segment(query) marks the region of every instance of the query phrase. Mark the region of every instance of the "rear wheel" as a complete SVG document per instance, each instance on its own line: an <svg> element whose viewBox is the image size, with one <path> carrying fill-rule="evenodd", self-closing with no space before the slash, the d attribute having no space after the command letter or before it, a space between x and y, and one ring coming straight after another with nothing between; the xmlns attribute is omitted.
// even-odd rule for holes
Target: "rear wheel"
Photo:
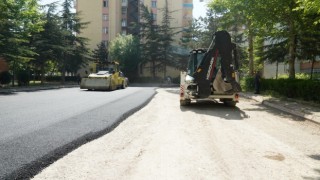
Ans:
<svg viewBox="0 0 320 180"><path fill-rule="evenodd" d="M235 107L236 106L236 102L234 101L224 101L224 103L223 101L224 105L232 107Z"/></svg>
<svg viewBox="0 0 320 180"><path fill-rule="evenodd" d="M191 100L189 99L185 99L187 100L180 100L180 106L187 106L191 104Z"/></svg>
<svg viewBox="0 0 320 180"><path fill-rule="evenodd" d="M115 90L117 88L114 86L117 86L113 83L112 78L110 78L109 89L111 91Z"/></svg>

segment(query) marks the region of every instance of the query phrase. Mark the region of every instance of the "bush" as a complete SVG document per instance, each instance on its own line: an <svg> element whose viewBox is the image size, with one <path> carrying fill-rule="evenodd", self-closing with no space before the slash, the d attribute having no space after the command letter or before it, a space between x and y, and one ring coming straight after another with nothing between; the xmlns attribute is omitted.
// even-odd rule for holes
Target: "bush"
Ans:
<svg viewBox="0 0 320 180"><path fill-rule="evenodd" d="M46 81L51 82L60 82L62 78L61 76L48 76L44 79L46 79ZM65 81L68 82L76 82L78 81L78 77L76 76L65 76Z"/></svg>
<svg viewBox="0 0 320 180"><path fill-rule="evenodd" d="M290 98L294 98L301 99L309 101L313 101L320 102L320 81L315 80L295 79L261 79L261 91L269 91L267 92L273 91L283 96ZM245 91L249 91L253 90L254 85L253 84L253 78L244 78L241 82L242 87Z"/></svg>
<svg viewBox="0 0 320 180"><path fill-rule="evenodd" d="M30 77L28 71L24 70L21 70L17 72L18 87L19 86L25 86L29 85Z"/></svg>
<svg viewBox="0 0 320 180"><path fill-rule="evenodd" d="M254 89L254 78L252 77L244 77L246 78L242 78L240 82L240 84L243 90L246 91L253 91Z"/></svg>
<svg viewBox="0 0 320 180"><path fill-rule="evenodd" d="M11 77L12 77L10 73L7 71L3 72L1 72L0 75L0 84L9 84L11 81Z"/></svg>

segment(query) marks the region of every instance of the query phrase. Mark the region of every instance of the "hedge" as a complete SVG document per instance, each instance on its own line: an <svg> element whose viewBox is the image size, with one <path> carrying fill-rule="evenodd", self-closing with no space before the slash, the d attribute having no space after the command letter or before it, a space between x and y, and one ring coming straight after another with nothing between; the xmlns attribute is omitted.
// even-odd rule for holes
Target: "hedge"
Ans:
<svg viewBox="0 0 320 180"><path fill-rule="evenodd" d="M261 79L261 91L265 91L270 90L279 93L279 94L289 98L294 98L303 99L303 100L320 102L320 81L318 80L313 80L293 79ZM254 88L254 79L252 78L244 78L241 83L242 86L245 91L252 91Z"/></svg>
<svg viewBox="0 0 320 180"><path fill-rule="evenodd" d="M12 75L7 71L3 71L5 72L0 72L0 84L9 84L11 81Z"/></svg>
<svg viewBox="0 0 320 180"><path fill-rule="evenodd" d="M19 86L28 86L30 81L30 79L29 72L26 70L19 70L16 75L17 75L18 85Z"/></svg>
<svg viewBox="0 0 320 180"><path fill-rule="evenodd" d="M60 82L62 78L61 76L48 76L44 78L46 79L45 80L49 82ZM78 81L78 77L76 76L65 76L65 81L68 82L76 82Z"/></svg>

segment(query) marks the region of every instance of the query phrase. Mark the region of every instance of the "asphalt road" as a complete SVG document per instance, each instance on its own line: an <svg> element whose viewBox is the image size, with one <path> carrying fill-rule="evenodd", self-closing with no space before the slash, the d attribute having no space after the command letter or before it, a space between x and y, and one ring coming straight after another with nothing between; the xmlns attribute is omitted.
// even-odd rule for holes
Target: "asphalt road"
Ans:
<svg viewBox="0 0 320 180"><path fill-rule="evenodd" d="M146 104L155 94L155 88L142 87L130 87L124 90L108 91L87 91L76 88L72 88L31 92L24 92L8 95L0 95L0 179L22 179L34 176L40 170L85 143L109 132L123 120Z"/></svg>

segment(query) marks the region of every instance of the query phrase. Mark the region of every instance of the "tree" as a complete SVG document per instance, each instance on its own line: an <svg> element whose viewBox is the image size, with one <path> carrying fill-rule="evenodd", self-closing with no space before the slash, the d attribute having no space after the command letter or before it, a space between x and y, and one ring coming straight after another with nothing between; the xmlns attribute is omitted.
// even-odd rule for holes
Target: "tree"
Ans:
<svg viewBox="0 0 320 180"><path fill-rule="evenodd" d="M173 34L174 36L173 29L170 25L170 21L172 20L168 7L168 1L166 0L165 3L165 7L162 9L163 13L162 23L160 27L159 26L159 30L160 38L159 36L160 45L161 45L159 50L161 55L160 59L163 69L164 75L164 79L166 76L166 66L169 64L174 64L172 56L170 56L170 47L173 41Z"/></svg>
<svg viewBox="0 0 320 180"><path fill-rule="evenodd" d="M15 76L15 72L19 67L23 68L32 58L35 53L30 45L30 38L33 33L38 32L42 29L43 21L41 20L41 16L38 10L37 0L13 0L9 1L5 0L0 0L0 56L4 57L9 63L13 73L13 76ZM14 86L14 78L13 79L12 83Z"/></svg>
<svg viewBox="0 0 320 180"><path fill-rule="evenodd" d="M160 27L153 22L155 22L154 15L151 10L150 12L147 7L142 4L141 7L141 12L140 33L140 40L141 56L143 59L142 64L151 63L151 67L150 68L152 76L155 80L156 75L156 71L160 68L162 64L158 62L160 61L159 57L161 57L161 53L158 48L162 46L161 45L159 39L160 37L158 33L159 28Z"/></svg>
<svg viewBox="0 0 320 180"><path fill-rule="evenodd" d="M120 66L123 71L131 80L136 78L137 76L138 64L139 66L140 60L140 59L139 39L130 35L119 35L118 37L110 42L109 50L111 59L120 61Z"/></svg>
<svg viewBox="0 0 320 180"><path fill-rule="evenodd" d="M302 12L306 15L310 14L314 14L317 15L313 20L312 24L319 24L320 22L320 1L308 0L297 0L298 7L294 10L302 10Z"/></svg>
<svg viewBox="0 0 320 180"><path fill-rule="evenodd" d="M247 35L249 64L249 74L252 75L254 74L254 47L253 43L254 43L255 30L256 28L253 23L253 15L255 11L255 6L260 6L251 0L241 0L237 1L229 0L217 0L211 2L209 6L216 13L220 16L220 26L228 30L232 30L231 34L235 43L239 43L239 41L243 41L241 29L245 24L246 28L245 30Z"/></svg>
<svg viewBox="0 0 320 180"><path fill-rule="evenodd" d="M102 41L102 42L99 43L101 44L98 44L96 49L93 50L93 56L92 56L97 64L98 64L99 68L103 68L107 65L108 61L108 50L106 46L106 43Z"/></svg>
<svg viewBox="0 0 320 180"><path fill-rule="evenodd" d="M297 45L298 41L297 38L299 35L299 27L301 23L301 13L295 10L298 6L295 0L283 0L269 1L255 0L256 4L260 4L256 8L253 18L256 24L266 28L265 36L270 36L274 38L282 40L286 40L289 54L288 56L289 74L289 78L294 79L295 77L295 62L297 55Z"/></svg>
<svg viewBox="0 0 320 180"><path fill-rule="evenodd" d="M213 34L217 31L219 24L219 19L214 12L210 9L208 9L206 18L201 17L197 19L193 19L190 23L189 28L188 26L183 34L183 37L182 42L183 46L188 47L192 49L209 47L210 43L211 43Z"/></svg>
<svg viewBox="0 0 320 180"><path fill-rule="evenodd" d="M318 16L317 12L313 14L309 13L308 14L304 14L304 15L299 35L297 38L298 42L298 47L297 45L298 53L298 57L302 59L309 60L311 60L311 66L310 79L314 78L313 77L313 74L314 64L316 60L316 57L320 55L320 41L319 43L320 35L319 31L320 27L320 23L314 23L318 17Z"/></svg>
<svg viewBox="0 0 320 180"><path fill-rule="evenodd" d="M62 17L62 29L64 34L63 38L63 42L62 44L66 47L59 53L60 59L59 66L60 64L60 69L62 76L62 83L66 82L65 81L65 73L68 71L74 72L87 63L87 57L86 57L90 50L86 46L87 38L80 37L81 30L89 23L83 23L79 17L77 13L72 13L71 10L73 0L65 0L63 4Z"/></svg>
<svg viewBox="0 0 320 180"><path fill-rule="evenodd" d="M34 67L34 74L38 67L40 67L41 81L42 84L44 82L45 74L45 69L48 64L49 61L58 61L59 56L58 58L57 54L62 51L65 48L62 43L63 35L63 33L61 27L61 21L60 17L56 14L55 15L56 5L53 3L48 5L48 8L46 13L43 17L43 21L45 21L42 32L36 33L32 36L32 44L35 48L35 52L37 53L31 63Z"/></svg>
<svg viewBox="0 0 320 180"><path fill-rule="evenodd" d="M272 42L271 44L265 45L263 46L261 51L260 52L261 61L267 61L271 63L276 63L276 80L278 77L278 66L279 62L285 62L285 57L288 56L287 40L281 41L278 40L280 39L270 39L265 41ZM263 39L264 41L266 40L264 39Z"/></svg>

